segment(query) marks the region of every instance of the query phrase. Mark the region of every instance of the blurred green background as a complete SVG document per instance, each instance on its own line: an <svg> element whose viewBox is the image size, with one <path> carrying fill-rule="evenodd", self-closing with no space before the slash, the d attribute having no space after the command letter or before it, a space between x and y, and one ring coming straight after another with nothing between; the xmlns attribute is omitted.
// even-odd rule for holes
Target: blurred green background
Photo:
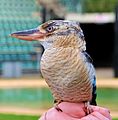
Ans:
<svg viewBox="0 0 118 120"><path fill-rule="evenodd" d="M27 108L31 108L35 109L33 108L39 109L37 108L43 109L41 108L45 109L49 108L53 106L53 98L51 94L51 93L48 88L23 88L18 89L14 88L16 89L0 89L0 98L1 96L0 102L0 106L14 106ZM118 107L116 106L118 103L118 89L116 88L98 88L97 93L98 97L97 95L97 101L98 105L103 106L109 108L109 109L114 111L118 111Z"/></svg>
<svg viewBox="0 0 118 120"><path fill-rule="evenodd" d="M51 94L51 93L48 88L21 88L19 89L15 88L13 89L0 89L0 104L1 108L6 106L8 107L23 108L36 109L37 111L43 109L47 110L48 109L53 106L53 98ZM98 88L97 93L97 102L99 106L105 107L109 109L111 110L109 111L118 111L118 106L117 108L118 100L118 88ZM6 119L12 120L8 117L10 116L13 120L17 119L20 120L20 118L16 116L15 116L12 118L13 115L7 115L6 117L6 114L4 115L0 114L0 120L8 120ZM35 118L33 119L37 118L37 116L32 116L31 118L26 115L27 116L22 116L20 117L24 119L23 120L27 119L32 120L33 117ZM5 119L4 117L5 116Z"/></svg>

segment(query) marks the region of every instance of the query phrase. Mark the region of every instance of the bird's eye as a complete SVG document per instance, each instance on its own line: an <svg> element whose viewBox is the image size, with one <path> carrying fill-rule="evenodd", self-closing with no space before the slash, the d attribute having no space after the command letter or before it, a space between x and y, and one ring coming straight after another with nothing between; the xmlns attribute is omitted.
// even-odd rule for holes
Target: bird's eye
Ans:
<svg viewBox="0 0 118 120"><path fill-rule="evenodd" d="M47 32L52 32L54 29L54 27L52 26L48 27L46 29Z"/></svg>

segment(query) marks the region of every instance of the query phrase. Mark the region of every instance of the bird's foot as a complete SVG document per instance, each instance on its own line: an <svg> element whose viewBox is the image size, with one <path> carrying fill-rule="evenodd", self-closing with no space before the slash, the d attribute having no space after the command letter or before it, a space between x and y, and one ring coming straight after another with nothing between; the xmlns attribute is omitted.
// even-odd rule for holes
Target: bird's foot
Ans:
<svg viewBox="0 0 118 120"><path fill-rule="evenodd" d="M62 100L54 100L55 105L55 109L58 111L63 112L58 105L62 102L64 101Z"/></svg>
<svg viewBox="0 0 118 120"><path fill-rule="evenodd" d="M60 106L56 105L55 108L57 111L62 112L64 112L58 107Z"/></svg>
<svg viewBox="0 0 118 120"><path fill-rule="evenodd" d="M93 109L91 107L89 102L85 102L85 105L84 110L86 114L87 115L93 112Z"/></svg>

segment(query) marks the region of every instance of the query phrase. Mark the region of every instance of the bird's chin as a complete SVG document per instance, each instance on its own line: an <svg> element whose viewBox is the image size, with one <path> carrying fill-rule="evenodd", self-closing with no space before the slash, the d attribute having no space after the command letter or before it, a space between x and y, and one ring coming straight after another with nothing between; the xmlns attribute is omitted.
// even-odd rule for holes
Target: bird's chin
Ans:
<svg viewBox="0 0 118 120"><path fill-rule="evenodd" d="M42 42L46 42L46 39L44 38L38 38L37 41Z"/></svg>

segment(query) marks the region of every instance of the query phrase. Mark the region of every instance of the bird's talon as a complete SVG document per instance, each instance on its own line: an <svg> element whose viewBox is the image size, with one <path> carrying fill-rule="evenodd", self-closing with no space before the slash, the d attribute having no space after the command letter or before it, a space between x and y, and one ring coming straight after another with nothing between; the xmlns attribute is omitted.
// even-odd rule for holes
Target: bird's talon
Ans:
<svg viewBox="0 0 118 120"><path fill-rule="evenodd" d="M64 112L57 106L54 108L59 112Z"/></svg>
<svg viewBox="0 0 118 120"><path fill-rule="evenodd" d="M90 107L89 102L85 102L85 106L84 110L86 114L87 115L93 112L93 110L91 106Z"/></svg>

